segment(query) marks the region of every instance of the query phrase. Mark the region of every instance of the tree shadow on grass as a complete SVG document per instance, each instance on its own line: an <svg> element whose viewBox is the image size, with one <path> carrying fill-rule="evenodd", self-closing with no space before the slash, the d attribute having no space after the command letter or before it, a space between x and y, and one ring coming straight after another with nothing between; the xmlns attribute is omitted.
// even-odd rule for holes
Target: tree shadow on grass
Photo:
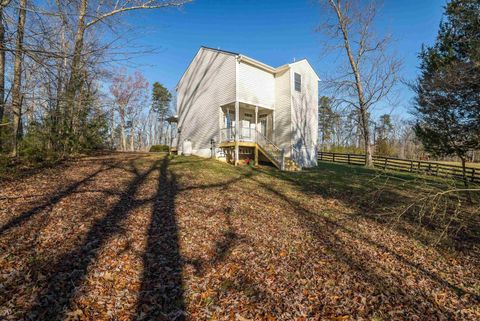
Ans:
<svg viewBox="0 0 480 321"><path fill-rule="evenodd" d="M168 159L164 158L160 171L157 194L154 200L152 216L148 230L147 246L143 258L143 272L135 316L135 320L185 320L185 304L183 296L182 267L177 222L175 212L175 198L178 188L176 174L168 170Z"/></svg>
<svg viewBox="0 0 480 321"><path fill-rule="evenodd" d="M31 320L60 320L65 318L67 313L71 308L77 287L81 285L85 279L90 265L98 258L99 251L105 246L112 237L123 232L121 224L132 210L145 204L152 200L136 200L135 196L141 185L150 174L158 168L158 161L145 171L140 173L133 178L128 185L125 191L121 193L120 200L108 211L106 215L95 222L87 234L82 244L61 256L45 273L47 276L44 282L45 286L41 289L40 294L35 301L27 314L26 319Z"/></svg>
<svg viewBox="0 0 480 321"><path fill-rule="evenodd" d="M198 276L204 276L208 269L212 268L225 261L234 247L241 243L246 243L250 241L245 236L238 234L231 221L230 217L233 213L233 210L231 206L227 206L223 211L223 215L225 223L225 228L221 231L221 235L216 239L213 248L213 253L209 259L193 258L184 258L185 263L193 266L195 270L195 274Z"/></svg>
<svg viewBox="0 0 480 321"><path fill-rule="evenodd" d="M376 289L376 293L386 293L391 297L399 304L414 307L418 311L426 314L429 312L421 301L417 300L401 288L400 284L393 284L387 277L376 272L370 265L376 263L368 262L360 255L353 254L338 238L336 234L337 231L348 234L352 237L382 252L392 256L395 260L420 274L425 276L439 286L451 290L459 296L468 295L473 302L480 302L480 296L465 289L446 280L436 273L428 270L418 263L412 261L383 244L376 242L366 235L330 218L313 212L306 208L299 202L287 196L283 193L271 186L257 179L251 178L263 188L273 194L286 203L293 209L295 215L303 226L315 236L319 244L327 247L338 262L341 262L348 266L352 271L358 272L360 279ZM453 312L447 310L436 302L434 298L424 297L431 305L435 307L445 315L453 318Z"/></svg>
<svg viewBox="0 0 480 321"><path fill-rule="evenodd" d="M29 210L23 212L19 215L13 218L1 227L0 228L0 235L12 228L20 225L44 210L48 208L53 206L58 203L63 199L76 192L80 187L100 174L100 173L105 172L114 168L113 166L103 166L101 168L79 181L77 181L50 197L44 202L40 205L34 207Z"/></svg>
<svg viewBox="0 0 480 321"><path fill-rule="evenodd" d="M350 165L327 163L322 163L316 168L310 169L297 173L289 173L277 171L261 171L265 174L290 183L298 190L308 195L320 195L325 198L339 201L354 210L354 215L387 225L406 236L415 239L425 245L430 245L434 242L438 243L440 236L444 237L448 246L454 245L458 249L466 249L470 251L480 239L480 222L471 211L464 206L464 218L460 221L453 221L449 223L449 234L445 235L444 223L440 222L436 216L424 215L420 218L418 213L426 203L421 197L432 196L451 187L447 181L436 178L420 177L409 173L389 172ZM452 198L449 204L444 203L446 214L453 215L456 210L457 200ZM440 207L436 211L441 212Z"/></svg>

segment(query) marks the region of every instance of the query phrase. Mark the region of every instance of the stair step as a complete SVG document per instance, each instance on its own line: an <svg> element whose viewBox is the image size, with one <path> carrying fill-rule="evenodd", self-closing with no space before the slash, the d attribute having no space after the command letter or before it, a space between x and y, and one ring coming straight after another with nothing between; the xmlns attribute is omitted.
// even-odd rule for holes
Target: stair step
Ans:
<svg viewBox="0 0 480 321"><path fill-rule="evenodd" d="M280 159L282 155L282 151L279 151L277 147L272 144L268 144L264 145L256 144L263 150L262 152L266 153L269 155L264 155L272 161L274 160L278 165L280 163L279 159ZM289 157L285 157L284 160L284 170L287 171L301 171L301 167L293 160Z"/></svg>

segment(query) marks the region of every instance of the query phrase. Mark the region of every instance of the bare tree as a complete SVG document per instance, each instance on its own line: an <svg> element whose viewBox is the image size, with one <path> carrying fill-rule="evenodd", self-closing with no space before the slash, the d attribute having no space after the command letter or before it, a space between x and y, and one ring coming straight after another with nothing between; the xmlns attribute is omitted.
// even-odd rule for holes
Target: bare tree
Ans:
<svg viewBox="0 0 480 321"><path fill-rule="evenodd" d="M109 140L107 136L111 118L110 138L114 138L117 118L116 112L107 114L108 100L99 92L103 90L99 84L107 79L105 75L107 69L119 59L127 60L139 53L139 47L129 46L126 39L132 34L123 31L122 17L125 13L137 10L179 7L191 0L71 0L67 1L59 0L44 1L36 0L0 0L0 122L6 116L8 120L7 124L0 124L3 137L12 137L12 155L18 155L18 138L24 136L23 147L43 145L37 149L27 149L45 152L45 156L56 155L61 157L88 148L87 146L100 146L97 142ZM145 132L140 125L139 118L130 117L133 124L134 138L144 136ZM40 139L22 134L32 133L30 126L40 129L45 136ZM11 145L10 140L2 143L3 147ZM127 109L125 117L130 115Z"/></svg>
<svg viewBox="0 0 480 321"><path fill-rule="evenodd" d="M319 30L327 34L331 40L335 41L334 48L343 51L345 55L347 66L343 73L328 83L344 105L357 111L358 123L363 140L366 157L366 166L373 166L372 154L370 120L370 111L375 105L388 97L397 81L397 76L401 63L394 55L388 53L388 47L391 42L389 35L377 38L375 34L373 24L377 13L378 5L374 0L366 5L362 5L359 0L322 0L331 16Z"/></svg>
<svg viewBox="0 0 480 321"><path fill-rule="evenodd" d="M85 33L87 29L92 27L110 17L129 11L151 9L157 9L171 7L179 7L192 0L124 0L100 2L91 13L89 10L89 0L81 0L78 10L78 19L75 33L74 44L70 69L70 76L65 89L65 98L67 114L66 121L66 128L67 132L71 132L72 128L73 108L78 91L82 80L80 75L81 71L81 61L84 44Z"/></svg>
<svg viewBox="0 0 480 321"><path fill-rule="evenodd" d="M125 70L120 70L112 77L112 84L110 87L110 92L114 98L115 105L119 114L120 126L120 146L123 151L127 151L126 126L130 127L131 148L133 148L133 139L136 122L140 109L146 105L146 90L148 90L148 83L142 74L138 71L131 75L127 75Z"/></svg>
<svg viewBox="0 0 480 321"><path fill-rule="evenodd" d="M10 3L10 0L2 0L0 3L0 125L3 121L5 109L5 72L6 60L5 51L6 47L5 40L4 12L4 8ZM1 141L0 146L1 148Z"/></svg>
<svg viewBox="0 0 480 321"><path fill-rule="evenodd" d="M19 131L21 123L22 103L21 85L22 75L23 46L25 28L27 0L20 0L18 14L17 32L14 63L14 76L12 88L12 99L13 121L13 141L12 156L17 156L18 152L18 145Z"/></svg>
<svg viewBox="0 0 480 321"><path fill-rule="evenodd" d="M3 121L3 119L5 108L5 69L6 63L5 58L6 60L5 51L5 35L4 16L3 9L7 6L10 1L3 0L0 4L0 125Z"/></svg>

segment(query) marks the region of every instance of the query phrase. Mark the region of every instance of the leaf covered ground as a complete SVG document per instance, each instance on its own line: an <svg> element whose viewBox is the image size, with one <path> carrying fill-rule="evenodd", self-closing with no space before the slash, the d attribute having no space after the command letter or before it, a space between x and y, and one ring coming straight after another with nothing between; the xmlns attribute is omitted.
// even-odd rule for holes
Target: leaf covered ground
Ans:
<svg viewBox="0 0 480 321"><path fill-rule="evenodd" d="M462 231L472 237L451 240L444 246L433 246L410 227L415 223L400 215L405 224L392 224L382 218L391 206L403 201L409 192L409 184L397 185L391 183L405 178L383 176L377 177L375 172L334 164L321 164L317 169L294 173L282 173L270 168L238 168L219 162L192 157L177 157L171 160L161 155L145 154L114 154L80 158L65 164L0 182L0 319L9 320L400 320L478 320L480 316L480 258L476 223Z"/></svg>

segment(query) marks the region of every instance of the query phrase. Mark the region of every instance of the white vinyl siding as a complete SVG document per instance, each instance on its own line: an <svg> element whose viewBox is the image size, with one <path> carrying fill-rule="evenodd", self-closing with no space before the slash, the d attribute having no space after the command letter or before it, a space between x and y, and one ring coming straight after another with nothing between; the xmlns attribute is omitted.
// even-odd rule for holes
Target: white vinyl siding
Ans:
<svg viewBox="0 0 480 321"><path fill-rule="evenodd" d="M181 151L184 139L190 139L192 142L192 149L193 153L201 156L210 156L210 139L219 140L219 130L220 106L231 102L235 100L235 68L236 60L235 56L218 51L205 48L201 48L186 71L177 87L177 111L179 118L179 127L181 131L178 136L178 146Z"/></svg>
<svg viewBox="0 0 480 321"><path fill-rule="evenodd" d="M269 108L274 108L275 102L274 77L273 74L263 70L244 62L240 62L238 72L239 72L238 77L239 80L237 97L239 101L253 105L258 105Z"/></svg>
<svg viewBox="0 0 480 321"><path fill-rule="evenodd" d="M293 133L292 137L293 155L294 160L303 167L310 167L316 165L316 152L318 132L318 78L306 60L291 64L292 73L301 75L302 89L300 92L292 90L292 117L291 121ZM292 83L295 87L295 77L292 77Z"/></svg>
<svg viewBox="0 0 480 321"><path fill-rule="evenodd" d="M275 131L274 136L276 145L281 148L284 148L288 156L290 155L291 137L292 130L291 123L291 96L290 75L290 71L287 69L286 71L276 74L275 83L275 93L276 97L275 112Z"/></svg>
<svg viewBox="0 0 480 321"><path fill-rule="evenodd" d="M248 130L255 127L255 106L259 106L258 131L263 125L275 144L286 151L286 156L291 157L302 167L316 166L316 153L318 130L318 76L305 59L276 69L244 59L240 55L207 48L201 48L182 77L177 87L177 112L179 119L178 147L181 152L184 139L189 139L192 143L192 153L196 155L210 157L211 138L219 142L220 128L226 126L227 119L224 113L226 106L230 111L232 127L235 120L235 101L240 103L241 130Z"/></svg>

